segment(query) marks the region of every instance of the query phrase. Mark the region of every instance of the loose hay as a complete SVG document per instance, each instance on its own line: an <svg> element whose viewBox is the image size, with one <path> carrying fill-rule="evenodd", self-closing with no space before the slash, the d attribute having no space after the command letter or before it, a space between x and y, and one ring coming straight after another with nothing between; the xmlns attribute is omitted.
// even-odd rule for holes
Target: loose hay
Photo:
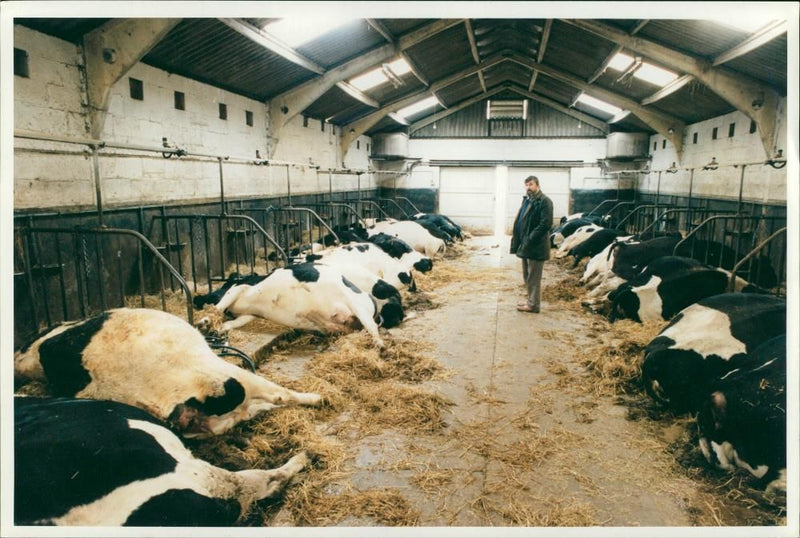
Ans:
<svg viewBox="0 0 800 538"><path fill-rule="evenodd" d="M287 495L287 503L290 507L298 524L313 526L326 526L335 525L349 518L372 518L378 525L399 526L410 526L417 525L420 517L419 511L413 508L411 504L401 492L395 488L373 489L362 491L356 491L349 487L344 492L334 495L324 495L320 490L301 487Z"/></svg>

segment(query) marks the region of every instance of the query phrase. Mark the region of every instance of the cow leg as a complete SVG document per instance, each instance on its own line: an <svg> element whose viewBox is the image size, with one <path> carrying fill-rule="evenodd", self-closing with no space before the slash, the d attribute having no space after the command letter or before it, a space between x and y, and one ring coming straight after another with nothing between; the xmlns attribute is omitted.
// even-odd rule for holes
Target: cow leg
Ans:
<svg viewBox="0 0 800 538"><path fill-rule="evenodd" d="M239 299L240 296L251 288L250 286L235 286L227 292L215 306L219 311L224 312L235 302Z"/></svg>
<svg viewBox="0 0 800 538"><path fill-rule="evenodd" d="M243 326L258 318L257 316L248 314L246 315L239 316L232 320L226 322L222 325L222 329L223 334L228 333L230 330L238 328Z"/></svg>
<svg viewBox="0 0 800 538"><path fill-rule="evenodd" d="M247 388L247 392L251 400L255 400L248 408L248 412L258 413L262 410L267 410L275 406L294 403L302 405L316 406L322 404L323 398L319 394L311 393L304 393L293 391L255 374L251 374L245 381L250 387ZM263 402L270 406L264 409L256 409Z"/></svg>
<svg viewBox="0 0 800 538"><path fill-rule="evenodd" d="M310 460L304 451L289 459L282 467L269 470L245 470L232 473L240 489L240 502L242 506L242 513L246 512L252 502L272 497L278 494L288 483L292 478L310 464Z"/></svg>

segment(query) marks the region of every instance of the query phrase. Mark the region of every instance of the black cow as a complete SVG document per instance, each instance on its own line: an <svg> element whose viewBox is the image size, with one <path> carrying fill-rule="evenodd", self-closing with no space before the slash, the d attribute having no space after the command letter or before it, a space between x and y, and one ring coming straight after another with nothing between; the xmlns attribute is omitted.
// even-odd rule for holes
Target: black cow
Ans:
<svg viewBox="0 0 800 538"><path fill-rule="evenodd" d="M611 292L608 297L611 302L610 322L625 318L640 322L671 319L676 313L702 299L725 292L728 281L728 275L694 259L674 256L664 256L653 261L638 275Z"/></svg>
<svg viewBox="0 0 800 538"><path fill-rule="evenodd" d="M444 241L448 244L453 244L453 236L431 220L424 218L410 219L419 224L428 231L431 235Z"/></svg>
<svg viewBox="0 0 800 538"><path fill-rule="evenodd" d="M642 367L642 374L646 390L655 399L667 405L677 412L693 412L698 410L713 381L733 369L750 365L749 353L769 339L786 333L786 300L771 296L739 293L725 293L704 299L682 310L647 346Z"/></svg>
<svg viewBox="0 0 800 538"><path fill-rule="evenodd" d="M699 443L701 450L708 461L720 468L731 471L736 467L745 469L761 480L768 490L786 490L786 401L786 336L782 335L767 341L753 351L748 361L753 367L733 370L712 384L711 391L704 400L698 416L700 435Z"/></svg>
<svg viewBox="0 0 800 538"><path fill-rule="evenodd" d="M18 525L125 526L230 526L237 521L255 501L278 495L286 484L310 462L305 453L299 453L278 469L231 472L194 458L178 437L161 422L140 409L112 401L60 398L50 399L15 397L14 522Z"/></svg>

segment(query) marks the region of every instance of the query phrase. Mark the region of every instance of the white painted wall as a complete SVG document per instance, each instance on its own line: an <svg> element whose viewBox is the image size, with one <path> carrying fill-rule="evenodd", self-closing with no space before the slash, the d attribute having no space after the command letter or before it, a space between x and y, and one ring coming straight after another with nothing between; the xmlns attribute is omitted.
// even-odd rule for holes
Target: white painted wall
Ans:
<svg viewBox="0 0 800 538"><path fill-rule="evenodd" d="M542 161L562 161L566 160L594 162L605 157L606 149L605 139L410 139L409 144L409 156L433 160L519 160Z"/></svg>
<svg viewBox="0 0 800 538"><path fill-rule="evenodd" d="M165 136L169 143L193 152L255 159L257 149L262 158L312 164L324 169L341 168L340 133L327 124L322 132L319 121L310 118L306 128L300 115L286 125L272 156L267 151L272 145L267 104L139 63L112 87L102 140L158 148ZM80 50L74 44L16 25L14 46L29 52L30 78L14 77L15 129L79 138L87 138L88 122ZM216 200L219 196L219 167L216 161L189 157L165 159L160 155L107 149L101 151L100 168L105 206ZM92 164L81 146L15 139L14 209L82 208L95 206ZM232 161L223 164L226 194L230 198L283 195L287 192L285 166L267 167ZM329 191L328 174L319 174L313 167L290 167L292 195ZM370 138L363 136L353 143L345 161L346 168L367 169ZM333 191L355 190L358 183L358 176L337 174L332 177ZM129 77L143 81L144 101L130 98ZM174 91L185 93L185 111L174 109ZM366 173L361 178L361 189L375 188L375 180ZM219 119L219 102L227 104L228 120ZM245 110L253 111L253 127L245 124Z"/></svg>
<svg viewBox="0 0 800 538"><path fill-rule="evenodd" d="M656 134L650 138L649 150L652 156L651 169L655 171L668 169L675 161L679 168L701 168L714 157L721 166L715 171L695 170L693 181L692 196L709 197L737 200L742 169L728 165L742 163L764 162L768 158L762 144L758 132L749 133L750 119L743 113L737 111L688 126L683 143L683 158L679 164L674 147L667 141L666 148L662 148L664 137ZM746 165L742 192L743 200L770 203L786 203L786 168L775 169L767 165ZM660 193L684 195L689 191L690 171L682 170L675 174L661 173ZM779 111L777 147L786 150L786 102L783 98ZM658 189L658 173L652 173L640 179L640 190L655 193ZM730 123L736 123L734 137L727 137ZM712 131L714 127L718 127L718 138L712 141ZM698 132L698 143L693 145L693 135Z"/></svg>

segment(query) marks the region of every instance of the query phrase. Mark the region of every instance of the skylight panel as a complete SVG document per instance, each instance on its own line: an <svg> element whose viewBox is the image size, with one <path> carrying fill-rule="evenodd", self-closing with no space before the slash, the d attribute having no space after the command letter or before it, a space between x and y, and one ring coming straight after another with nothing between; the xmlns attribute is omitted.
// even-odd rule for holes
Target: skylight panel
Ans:
<svg viewBox="0 0 800 538"><path fill-rule="evenodd" d="M381 66L349 80L350 84L363 91L379 86L389 80L383 70L383 66ZM411 71L411 68L405 60L401 58L384 65L393 73L399 77Z"/></svg>
<svg viewBox="0 0 800 538"><path fill-rule="evenodd" d="M264 30L290 47L296 47L338 28L354 20L353 17L336 16L330 13L323 15L307 15L300 18L285 18L265 26Z"/></svg>
<svg viewBox="0 0 800 538"><path fill-rule="evenodd" d="M381 68L377 68L349 80L350 84L362 91L365 91L388 81L388 79Z"/></svg>
<svg viewBox="0 0 800 538"><path fill-rule="evenodd" d="M634 72L634 77L641 79L659 86L663 86L673 81L678 78L678 75L670 71L645 62L643 62L641 66Z"/></svg>
<svg viewBox="0 0 800 538"><path fill-rule="evenodd" d="M602 111L615 115L620 112L622 109L598 99L590 96L584 93L582 93L577 100L578 101Z"/></svg>
<svg viewBox="0 0 800 538"><path fill-rule="evenodd" d="M433 106L442 104L438 100L436 96L431 96L397 111L397 114L405 118L406 118Z"/></svg>
<svg viewBox="0 0 800 538"><path fill-rule="evenodd" d="M623 71L627 69L633 62L634 58L626 54L620 52L615 55L609 63L608 67L619 71Z"/></svg>

